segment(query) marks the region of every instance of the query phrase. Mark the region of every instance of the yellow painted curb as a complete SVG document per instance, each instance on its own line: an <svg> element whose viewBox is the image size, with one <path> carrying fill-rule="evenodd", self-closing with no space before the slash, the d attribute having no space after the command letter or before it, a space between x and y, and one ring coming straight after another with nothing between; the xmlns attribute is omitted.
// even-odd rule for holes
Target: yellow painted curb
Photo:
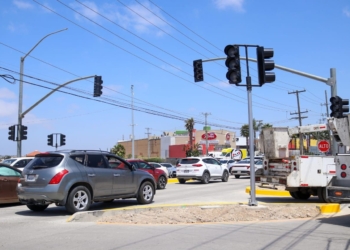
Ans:
<svg viewBox="0 0 350 250"><path fill-rule="evenodd" d="M168 183L167 181L168 184L179 183L177 178L172 178L168 179ZM192 182L195 180L187 180L186 183L188 182Z"/></svg>
<svg viewBox="0 0 350 250"><path fill-rule="evenodd" d="M322 214L327 213L336 213L340 212L340 204L328 204L324 205L317 206L320 210L320 211Z"/></svg>
<svg viewBox="0 0 350 250"><path fill-rule="evenodd" d="M276 190L262 189L256 189L255 191L256 195L260 195L275 196L290 197L290 193L287 191ZM246 193L250 193L250 187L246 187Z"/></svg>

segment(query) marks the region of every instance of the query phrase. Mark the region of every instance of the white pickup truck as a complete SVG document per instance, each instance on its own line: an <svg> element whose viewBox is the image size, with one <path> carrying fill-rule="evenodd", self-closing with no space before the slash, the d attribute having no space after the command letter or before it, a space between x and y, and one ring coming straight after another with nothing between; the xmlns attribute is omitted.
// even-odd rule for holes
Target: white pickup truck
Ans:
<svg viewBox="0 0 350 250"><path fill-rule="evenodd" d="M289 191L292 197L296 199L307 200L311 195L316 196L323 202L327 202L326 189L331 180L336 174L336 169L334 161L334 156L319 156L297 155L290 155L288 144L290 140L290 136L297 133L323 131L328 129L327 125L323 124L315 124L317 125L302 126L295 128L267 128L262 131L261 138L265 156L263 162L263 169L256 173L256 183L263 187L272 188Z"/></svg>

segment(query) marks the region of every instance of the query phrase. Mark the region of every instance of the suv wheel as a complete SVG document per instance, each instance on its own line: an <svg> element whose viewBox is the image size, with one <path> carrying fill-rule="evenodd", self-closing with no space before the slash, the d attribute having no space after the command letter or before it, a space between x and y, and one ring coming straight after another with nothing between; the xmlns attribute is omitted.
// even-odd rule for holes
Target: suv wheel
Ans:
<svg viewBox="0 0 350 250"><path fill-rule="evenodd" d="M167 182L165 176L164 177L163 175L159 177L157 187L159 189L165 189Z"/></svg>
<svg viewBox="0 0 350 250"><path fill-rule="evenodd" d="M65 206L68 211L69 212L73 214L73 213L82 211L86 211L89 209L91 202L91 195L89 189L84 186L77 186L70 192Z"/></svg>
<svg viewBox="0 0 350 250"><path fill-rule="evenodd" d="M143 204L148 204L152 202L154 195L154 188L150 182L147 181L143 183L139 189L137 199L138 203Z"/></svg>
<svg viewBox="0 0 350 250"><path fill-rule="evenodd" d="M35 212L43 211L50 205L27 205L27 207L31 210Z"/></svg>
<svg viewBox="0 0 350 250"><path fill-rule="evenodd" d="M187 181L184 179L178 179L178 180L180 184L183 184Z"/></svg>
<svg viewBox="0 0 350 250"><path fill-rule="evenodd" d="M227 182L229 178L229 174L228 171L224 171L222 177L222 182Z"/></svg>
<svg viewBox="0 0 350 250"><path fill-rule="evenodd" d="M208 184L210 179L210 176L208 172L204 172L202 178L201 182L204 184Z"/></svg>

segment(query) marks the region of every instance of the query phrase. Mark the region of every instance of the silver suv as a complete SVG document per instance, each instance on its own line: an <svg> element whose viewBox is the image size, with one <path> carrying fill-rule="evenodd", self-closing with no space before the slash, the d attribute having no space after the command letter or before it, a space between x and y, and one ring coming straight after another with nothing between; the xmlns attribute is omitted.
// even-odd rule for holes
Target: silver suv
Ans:
<svg viewBox="0 0 350 250"><path fill-rule="evenodd" d="M70 150L68 151L57 151L38 154L24 169L20 180L17 187L17 192L19 199L22 204L26 204L29 209L35 211L42 211L46 209L48 205L54 203L59 206L65 206L68 212L72 213L88 210L92 202L109 202L119 198L136 198L139 204L147 204L151 203L155 194L156 183L152 175L144 171L135 169L132 165L123 159L109 152L88 150Z"/></svg>

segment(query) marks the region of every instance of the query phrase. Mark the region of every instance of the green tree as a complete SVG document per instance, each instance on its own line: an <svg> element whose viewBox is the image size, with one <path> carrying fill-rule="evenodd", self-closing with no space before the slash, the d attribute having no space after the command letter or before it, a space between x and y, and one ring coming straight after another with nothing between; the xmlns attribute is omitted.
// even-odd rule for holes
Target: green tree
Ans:
<svg viewBox="0 0 350 250"><path fill-rule="evenodd" d="M190 148L192 151L193 145L193 131L195 123L193 118L188 118L190 119L185 120L185 127L186 129L189 133Z"/></svg>
<svg viewBox="0 0 350 250"><path fill-rule="evenodd" d="M246 138L246 147L248 151L248 144L249 130L249 126L248 124L244 124L241 128L240 131L240 135Z"/></svg>
<svg viewBox="0 0 350 250"><path fill-rule="evenodd" d="M117 145L115 145L111 150L111 152L115 154L120 157L125 158L125 153L126 155L125 148L123 145L119 144Z"/></svg>
<svg viewBox="0 0 350 250"><path fill-rule="evenodd" d="M270 125L272 124L266 123L261 125L261 129L272 127L274 126Z"/></svg>

